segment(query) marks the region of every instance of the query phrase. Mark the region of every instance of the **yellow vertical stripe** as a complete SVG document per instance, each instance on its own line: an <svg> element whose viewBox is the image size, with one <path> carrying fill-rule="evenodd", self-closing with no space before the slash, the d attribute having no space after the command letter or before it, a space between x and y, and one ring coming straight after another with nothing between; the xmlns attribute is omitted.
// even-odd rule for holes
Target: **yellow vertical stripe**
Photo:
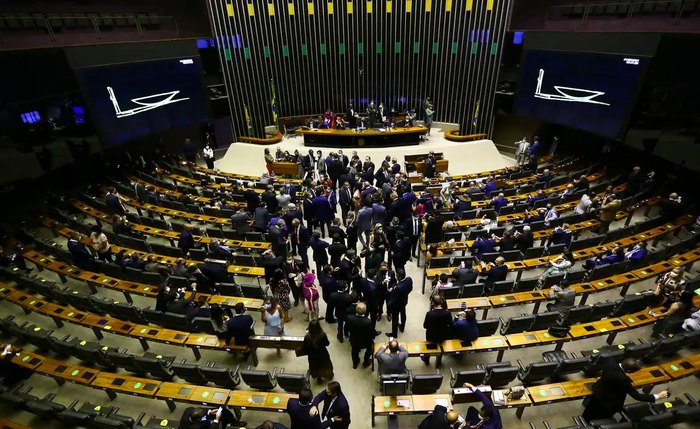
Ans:
<svg viewBox="0 0 700 429"><path fill-rule="evenodd" d="M489 10L489 11L493 9L494 1L495 0L487 0L487 10Z"/></svg>
<svg viewBox="0 0 700 429"><path fill-rule="evenodd" d="M367 4L367 13L369 14L373 13L373 2L371 1L367 1L366 6Z"/></svg>
<svg viewBox="0 0 700 429"><path fill-rule="evenodd" d="M248 12L251 17L255 16L255 9L253 3L248 3Z"/></svg>
<svg viewBox="0 0 700 429"><path fill-rule="evenodd" d="M314 11L315 11L314 7L314 3L313 2L309 2L307 3L308 15L314 15Z"/></svg>
<svg viewBox="0 0 700 429"><path fill-rule="evenodd" d="M294 3L288 3L288 14L291 16L295 15L295 7Z"/></svg>
<svg viewBox="0 0 700 429"><path fill-rule="evenodd" d="M274 16L275 14L275 7L273 3L268 3L268 12L269 16Z"/></svg>
<svg viewBox="0 0 700 429"><path fill-rule="evenodd" d="M425 11L427 12L431 12L432 6L432 0L426 0L425 7Z"/></svg>
<svg viewBox="0 0 700 429"><path fill-rule="evenodd" d="M347 13L349 14L353 14L353 3L352 1L348 1L347 4Z"/></svg>
<svg viewBox="0 0 700 429"><path fill-rule="evenodd" d="M233 6L232 4L228 4L226 5L227 11L227 13L229 17L235 16L234 15L234 11Z"/></svg>
<svg viewBox="0 0 700 429"><path fill-rule="evenodd" d="M445 7L445 11L447 12L451 12L452 10L452 0L446 0Z"/></svg>
<svg viewBox="0 0 700 429"><path fill-rule="evenodd" d="M331 1L330 0L327 4L327 12L330 16L331 15L334 13L334 3Z"/></svg>
<svg viewBox="0 0 700 429"><path fill-rule="evenodd" d="M391 0L388 0L386 3L386 12L388 13L392 13L393 9L393 4Z"/></svg>
<svg viewBox="0 0 700 429"><path fill-rule="evenodd" d="M466 6L466 10L469 11L471 11L473 7L473 0L467 0Z"/></svg>
<svg viewBox="0 0 700 429"><path fill-rule="evenodd" d="M408 13L412 12L412 0L407 0L406 3L406 13Z"/></svg>

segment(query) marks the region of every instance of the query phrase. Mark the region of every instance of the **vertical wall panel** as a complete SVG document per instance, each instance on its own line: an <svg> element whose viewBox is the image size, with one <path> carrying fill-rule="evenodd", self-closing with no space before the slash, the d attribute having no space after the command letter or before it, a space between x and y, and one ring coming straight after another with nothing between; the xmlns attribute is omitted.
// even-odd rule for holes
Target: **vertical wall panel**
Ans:
<svg viewBox="0 0 700 429"><path fill-rule="evenodd" d="M435 121L459 123L463 133L482 132L492 134L494 99L502 47L512 0L208 0L210 18L219 50L225 82L228 91L234 137L248 134L244 114L244 105L248 106L257 136L262 136L264 126L272 124L270 81L274 81L280 117L319 113L328 108L342 113L351 101L357 110L363 110L369 101L383 102L388 110L393 108L400 112L415 108L421 118L422 99L431 95L435 108ZM473 125L477 101L479 105L478 123Z"/></svg>

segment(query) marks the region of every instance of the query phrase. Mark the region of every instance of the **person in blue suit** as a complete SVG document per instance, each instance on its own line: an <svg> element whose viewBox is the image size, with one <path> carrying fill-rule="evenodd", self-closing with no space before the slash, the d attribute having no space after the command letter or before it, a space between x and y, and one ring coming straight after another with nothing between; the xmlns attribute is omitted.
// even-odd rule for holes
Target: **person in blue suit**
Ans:
<svg viewBox="0 0 700 429"><path fill-rule="evenodd" d="M453 332L456 339L470 343L478 339L479 335L478 326L474 310L468 309L468 310L459 312L453 322Z"/></svg>
<svg viewBox="0 0 700 429"><path fill-rule="evenodd" d="M330 227L331 222L334 217L332 208L330 203L328 199L323 195L319 195L312 200L317 220L320 226L321 234L324 239L326 234L326 229Z"/></svg>
<svg viewBox="0 0 700 429"><path fill-rule="evenodd" d="M506 197L505 197L503 193L499 193L498 196L493 199L491 203L496 213L500 213L501 208L506 206L508 205L508 201Z"/></svg>
<svg viewBox="0 0 700 429"><path fill-rule="evenodd" d="M320 417L318 414L311 416L310 411L312 407L313 395L309 389L301 389L298 399L289 399L287 405L286 411L290 418L291 429L320 429L322 428Z"/></svg>
<svg viewBox="0 0 700 429"><path fill-rule="evenodd" d="M80 242L80 234L74 231L70 235L67 245L69 251L73 258L75 265L84 270L92 270L95 265L94 258L85 245Z"/></svg>
<svg viewBox="0 0 700 429"><path fill-rule="evenodd" d="M322 403L320 414L322 422L321 428L340 429L348 429L351 422L350 410L348 402L342 391L340 384L336 381L332 381L327 384L326 389L315 397L312 402L312 407L310 411L310 415L319 415L318 405Z"/></svg>
<svg viewBox="0 0 700 429"><path fill-rule="evenodd" d="M483 239L480 237L477 238L471 248L471 253L480 261L485 253L491 253L495 251L496 241L493 236Z"/></svg>
<svg viewBox="0 0 700 429"><path fill-rule="evenodd" d="M113 215L116 214L121 216L125 214L126 210L123 205L114 187L109 187L108 192L105 197L105 202L108 212Z"/></svg>

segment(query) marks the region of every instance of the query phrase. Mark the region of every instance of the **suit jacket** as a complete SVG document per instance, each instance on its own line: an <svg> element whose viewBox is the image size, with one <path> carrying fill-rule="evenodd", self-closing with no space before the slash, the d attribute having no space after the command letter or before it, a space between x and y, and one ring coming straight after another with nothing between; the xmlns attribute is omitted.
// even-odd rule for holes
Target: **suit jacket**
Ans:
<svg viewBox="0 0 700 429"><path fill-rule="evenodd" d="M375 335L375 326L371 319L365 316L360 316L354 313L346 316L346 325L349 335L350 344L359 347L372 347Z"/></svg>
<svg viewBox="0 0 700 429"><path fill-rule="evenodd" d="M256 210L255 209L259 204L260 198L255 190L251 189L244 190L243 197L247 204L248 211L252 213Z"/></svg>
<svg viewBox="0 0 700 429"><path fill-rule="evenodd" d="M116 214L123 215L126 211L119 198L116 194L108 193L105 197L105 203L110 214Z"/></svg>
<svg viewBox="0 0 700 429"><path fill-rule="evenodd" d="M389 295L387 299L387 307L394 309L399 309L407 305L409 296L413 288L413 282L410 277L406 277L395 285L393 291Z"/></svg>
<svg viewBox="0 0 700 429"><path fill-rule="evenodd" d="M334 314L337 319L341 320L345 320L346 314L349 307L352 302L352 298L350 294L346 292L336 292L331 293L329 301L335 308Z"/></svg>
<svg viewBox="0 0 700 429"><path fill-rule="evenodd" d="M327 242L321 239L314 239L312 238L310 242L310 246L313 252L313 260L321 265L325 265L329 263L329 258L327 250L329 246Z"/></svg>
<svg viewBox="0 0 700 429"><path fill-rule="evenodd" d="M489 238L487 239L477 239L474 243L471 250L475 257L480 260L484 253L490 253L495 251L495 247L496 243L494 239Z"/></svg>
<svg viewBox="0 0 700 429"><path fill-rule="evenodd" d="M350 410L348 402L344 395L338 395L335 399L329 396L325 390L324 390L316 396L312 402L313 405L318 406L323 403L319 408L322 421L322 428L339 429L348 429L351 423L350 416ZM343 417L341 422L334 422L330 419L335 416Z"/></svg>
<svg viewBox="0 0 700 429"><path fill-rule="evenodd" d="M423 326L426 331L426 341L435 343L439 343L447 339L451 338L453 321L450 311L446 309L433 309L426 313Z"/></svg>
<svg viewBox="0 0 700 429"><path fill-rule="evenodd" d="M190 415L197 409L194 407L188 407L183 414L179 423L178 429L202 429L219 428L219 424L214 420L215 416L207 414L205 420L195 421L194 422L190 421Z"/></svg>
<svg viewBox="0 0 700 429"><path fill-rule="evenodd" d="M358 224L358 232L362 232L371 230L372 226L373 213L373 209L370 207L364 207L358 211L358 216L357 220Z"/></svg>
<svg viewBox="0 0 700 429"><path fill-rule="evenodd" d="M237 233L242 234L246 233L251 231L251 227L249 223L250 219L250 215L245 212L239 212L241 213L236 213L231 216L231 220L234 228ZM257 213L257 207L256 209L256 215Z"/></svg>
<svg viewBox="0 0 700 429"><path fill-rule="evenodd" d="M333 218L333 213L332 208L327 198L323 196L317 196L312 200L317 220L321 222L330 222Z"/></svg>
<svg viewBox="0 0 700 429"><path fill-rule="evenodd" d="M372 223L375 224L379 223L384 224L386 223L386 208L382 205L375 202L372 206Z"/></svg>
<svg viewBox="0 0 700 429"><path fill-rule="evenodd" d="M257 228L265 228L269 219L268 220L269 210L265 207L256 207L254 214L254 226Z"/></svg>
<svg viewBox="0 0 700 429"><path fill-rule="evenodd" d="M445 421L445 415L447 411L446 407L440 405L436 405L432 413L423 420L418 427L418 429L450 429L450 427Z"/></svg>
<svg viewBox="0 0 700 429"><path fill-rule="evenodd" d="M250 336L255 335L252 327L253 323L253 317L247 314L236 315L227 321L227 334L234 339L236 345L248 345Z"/></svg>
<svg viewBox="0 0 700 429"><path fill-rule="evenodd" d="M350 206L352 203L353 198L352 195L352 190L348 188L348 189L341 187L338 191L339 199L339 203L343 206Z"/></svg>
<svg viewBox="0 0 700 429"><path fill-rule="evenodd" d="M302 405L298 399L289 399L287 405L287 409L286 411L290 418L291 429L321 429L320 413L312 417L309 415L309 411L312 405L310 404Z"/></svg>
<svg viewBox="0 0 700 429"><path fill-rule="evenodd" d="M261 200L266 203L267 208L273 213L276 213L278 207L278 203L276 197L276 193L273 191L265 191L265 192L261 194Z"/></svg>
<svg viewBox="0 0 700 429"><path fill-rule="evenodd" d="M195 243L194 238L191 232L183 229L183 230L178 241L178 247L183 250L183 254L187 254L187 253L191 248L195 247Z"/></svg>
<svg viewBox="0 0 700 429"><path fill-rule="evenodd" d="M506 279L508 267L505 264L500 266L495 265L491 266L488 270L481 274L486 274L486 278L484 280L484 284L491 285L497 281L501 281Z"/></svg>
<svg viewBox="0 0 700 429"><path fill-rule="evenodd" d="M399 352L397 353L386 352L387 345L383 345L377 352L376 357L378 364L379 375L394 374L402 374L407 373L406 362L408 355L407 349L403 346L399 344Z"/></svg>
<svg viewBox="0 0 700 429"><path fill-rule="evenodd" d="M654 395L649 394L639 393L632 385L632 380L620 367L616 360L612 359L608 359L603 365L602 376L592 385L592 394L583 415L589 421L595 419L612 417L613 414L622 410L627 394L631 396L637 401L653 402L655 399Z"/></svg>
<svg viewBox="0 0 700 429"><path fill-rule="evenodd" d="M476 283L478 277L478 273L475 269L458 268L453 272L453 276L456 279L453 284L456 286L463 286L463 285Z"/></svg>
<svg viewBox="0 0 700 429"><path fill-rule="evenodd" d="M404 237L404 239L398 240L394 243L393 252L393 257L398 261L406 263L410 257L411 248L411 244L408 238Z"/></svg>
<svg viewBox="0 0 700 429"><path fill-rule="evenodd" d="M94 266L94 259L90 253L86 246L79 242L73 239L69 240L67 245L68 249L72 256L76 265L81 268L87 270L91 270Z"/></svg>

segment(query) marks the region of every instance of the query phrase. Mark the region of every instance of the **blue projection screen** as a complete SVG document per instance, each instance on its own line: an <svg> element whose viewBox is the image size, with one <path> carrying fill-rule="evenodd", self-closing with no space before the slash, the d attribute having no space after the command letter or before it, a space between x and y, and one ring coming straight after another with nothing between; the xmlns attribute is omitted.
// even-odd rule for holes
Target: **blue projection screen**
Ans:
<svg viewBox="0 0 700 429"><path fill-rule="evenodd" d="M198 57L172 59L85 68L76 70L83 92L89 103L93 120L100 131L103 141L108 145L120 144L141 137L173 128L200 122L209 119L209 103L203 88L200 62Z"/></svg>
<svg viewBox="0 0 700 429"><path fill-rule="evenodd" d="M535 117L544 121L568 126L612 138L618 138L623 134L637 97L641 82L649 62L649 57L588 53L577 53L554 51L533 51L526 52L521 68L521 79L515 102L515 114L522 116Z"/></svg>

